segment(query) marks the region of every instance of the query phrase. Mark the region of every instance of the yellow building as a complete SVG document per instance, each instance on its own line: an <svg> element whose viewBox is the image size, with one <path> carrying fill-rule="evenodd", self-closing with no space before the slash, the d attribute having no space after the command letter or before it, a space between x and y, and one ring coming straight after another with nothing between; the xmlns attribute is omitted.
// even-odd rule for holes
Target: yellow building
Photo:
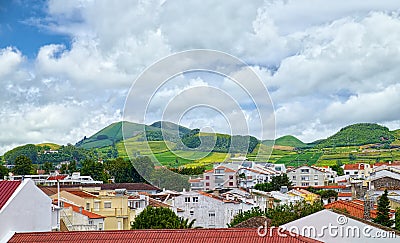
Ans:
<svg viewBox="0 0 400 243"><path fill-rule="evenodd" d="M131 212L132 210L128 206L128 196L123 193L122 190L120 194L117 190L113 192L107 191L100 191L98 195L83 191L73 190L67 191L65 190L60 192L60 198L64 200L69 201L81 206L86 210L100 215L106 217L104 223L104 230L126 230L130 229L130 222L134 220L130 218L135 216L136 214ZM58 195L54 194L50 198L57 199Z"/></svg>
<svg viewBox="0 0 400 243"><path fill-rule="evenodd" d="M316 194L311 192L304 189L293 189L287 193L291 195L301 196L307 202L311 203L311 204L317 201L318 200L320 200L320 196Z"/></svg>

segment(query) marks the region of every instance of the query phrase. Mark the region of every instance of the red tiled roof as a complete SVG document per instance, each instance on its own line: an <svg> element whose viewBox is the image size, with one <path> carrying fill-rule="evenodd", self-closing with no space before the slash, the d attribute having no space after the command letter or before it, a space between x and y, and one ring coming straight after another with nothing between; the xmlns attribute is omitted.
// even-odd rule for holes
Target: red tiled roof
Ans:
<svg viewBox="0 0 400 243"><path fill-rule="evenodd" d="M97 198L97 196L87 192L83 191L65 190L68 192L74 195L84 198Z"/></svg>
<svg viewBox="0 0 400 243"><path fill-rule="evenodd" d="M324 207L328 209L334 208L336 209L343 210L345 209L351 216L359 218L364 218L364 202L360 200L354 201L347 201L340 200L333 202L326 205ZM370 217L372 218L376 218L377 216L377 210L374 209L370 211Z"/></svg>
<svg viewBox="0 0 400 243"><path fill-rule="evenodd" d="M62 232L46 232L24 233L17 233L10 239L9 243L24 242L73 242L77 243L84 242L89 242L93 243L100 242L118 242L149 243L159 242L168 243L182 243L180 242L203 243L215 242L222 243L246 243L250 242L254 243L269 242L273 243L321 242L316 240L298 235L291 235L286 231L286 237L278 235L277 229L272 231L272 236L268 235L264 237L259 236L256 229L248 228L230 228L228 229L188 229L148 230L131 230L109 231L90 231L84 232L80 231Z"/></svg>
<svg viewBox="0 0 400 243"><path fill-rule="evenodd" d="M65 208L71 207L74 212L81 213L83 215L87 216L89 218L94 219L105 218L105 217L91 212L87 211L82 208L81 212L78 206L65 202L63 202Z"/></svg>
<svg viewBox="0 0 400 243"><path fill-rule="evenodd" d="M167 204L151 198L149 196L149 206L156 207L161 207L170 208L171 206Z"/></svg>
<svg viewBox="0 0 400 243"><path fill-rule="evenodd" d="M58 175L54 176L51 176L46 179L48 180L62 180L66 178L68 176L66 175Z"/></svg>
<svg viewBox="0 0 400 243"><path fill-rule="evenodd" d="M352 193L350 192L347 193L346 191L346 193L340 192L338 193L338 197L352 197Z"/></svg>
<svg viewBox="0 0 400 243"><path fill-rule="evenodd" d="M0 211L2 208L7 202L21 183L21 181L0 181Z"/></svg>

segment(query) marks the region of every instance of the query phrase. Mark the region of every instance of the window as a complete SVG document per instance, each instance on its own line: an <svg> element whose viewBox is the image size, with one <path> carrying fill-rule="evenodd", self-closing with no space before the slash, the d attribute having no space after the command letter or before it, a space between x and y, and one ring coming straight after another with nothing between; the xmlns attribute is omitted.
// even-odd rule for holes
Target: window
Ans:
<svg viewBox="0 0 400 243"><path fill-rule="evenodd" d="M94 202L94 210L97 211L99 210L100 206L100 202Z"/></svg>
<svg viewBox="0 0 400 243"><path fill-rule="evenodd" d="M230 174L229 179L233 179L233 175L231 175Z"/></svg>
<svg viewBox="0 0 400 243"><path fill-rule="evenodd" d="M103 223L99 223L99 227L98 230L103 230Z"/></svg>
<svg viewBox="0 0 400 243"><path fill-rule="evenodd" d="M301 176L301 180L304 181L309 181L309 176Z"/></svg>
<svg viewBox="0 0 400 243"><path fill-rule="evenodd" d="M224 169L215 169L215 174L223 174L224 173Z"/></svg>
<svg viewBox="0 0 400 243"><path fill-rule="evenodd" d="M86 211L90 211L90 203L86 203L86 209L85 207Z"/></svg>
<svg viewBox="0 0 400 243"><path fill-rule="evenodd" d="M185 202L188 203L190 202L190 197L185 197Z"/></svg>
<svg viewBox="0 0 400 243"><path fill-rule="evenodd" d="M233 182L229 182L229 186L233 186Z"/></svg>
<svg viewBox="0 0 400 243"><path fill-rule="evenodd" d="M104 202L104 208L111 208L111 202Z"/></svg>
<svg viewBox="0 0 400 243"><path fill-rule="evenodd" d="M351 173L347 171L345 174L348 175Z"/></svg>
<svg viewBox="0 0 400 243"><path fill-rule="evenodd" d="M296 176L292 176L292 179L295 180L296 180Z"/></svg>
<svg viewBox="0 0 400 243"><path fill-rule="evenodd" d="M318 175L314 175L314 180L318 180Z"/></svg>
<svg viewBox="0 0 400 243"><path fill-rule="evenodd" d="M194 210L192 208L190 211L190 215L193 216L194 214Z"/></svg>
<svg viewBox="0 0 400 243"><path fill-rule="evenodd" d="M206 186L209 186L211 184L208 182L206 182Z"/></svg>
<svg viewBox="0 0 400 243"><path fill-rule="evenodd" d="M198 202L198 200L199 202L198 197L193 197L193 202Z"/></svg>
<svg viewBox="0 0 400 243"><path fill-rule="evenodd" d="M93 225L93 220L90 220L88 221L89 225Z"/></svg>
<svg viewBox="0 0 400 243"><path fill-rule="evenodd" d="M314 185L318 185L318 182L315 182Z"/></svg>
<svg viewBox="0 0 400 243"><path fill-rule="evenodd" d="M209 176L206 176L205 179L208 180L210 179Z"/></svg>
<svg viewBox="0 0 400 243"><path fill-rule="evenodd" d="M303 181L302 186L309 186L309 183L307 182L304 183Z"/></svg>
<svg viewBox="0 0 400 243"><path fill-rule="evenodd" d="M309 173L309 169L301 169L301 173Z"/></svg>

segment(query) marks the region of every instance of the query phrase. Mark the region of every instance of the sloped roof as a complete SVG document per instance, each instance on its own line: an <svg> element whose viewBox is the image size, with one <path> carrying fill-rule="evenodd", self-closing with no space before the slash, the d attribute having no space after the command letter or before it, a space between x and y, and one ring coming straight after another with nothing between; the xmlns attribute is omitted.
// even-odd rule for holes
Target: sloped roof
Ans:
<svg viewBox="0 0 400 243"><path fill-rule="evenodd" d="M79 209L80 207L76 205L71 204L66 202L63 202L64 206L64 208L71 207L74 212L81 213L83 215L87 216L89 218L94 219L105 218L104 216L98 215L98 214L87 211L82 207L81 206L82 210Z"/></svg>
<svg viewBox="0 0 400 243"><path fill-rule="evenodd" d="M328 204L324 206L327 209L331 209L346 210L348 214L349 214L354 217L359 218L364 218L364 202L360 200L352 201L337 200L337 201ZM376 218L377 216L377 210L373 208L370 212L370 217L372 218Z"/></svg>
<svg viewBox="0 0 400 243"><path fill-rule="evenodd" d="M87 192L83 191L67 190L66 191L74 195L84 198L97 198L97 196Z"/></svg>
<svg viewBox="0 0 400 243"><path fill-rule="evenodd" d="M21 181L0 181L0 211L2 208L7 202L14 193L21 183Z"/></svg>
<svg viewBox="0 0 400 243"><path fill-rule="evenodd" d="M64 232L46 232L24 233L17 233L10 239L9 243L24 242L89 242L93 243L100 242L121 242L144 243L162 242L165 243L178 243L182 242L201 243L215 242L222 243L246 243L250 242L254 243L269 242L279 243L314 242L321 242L313 239L297 235L292 235L287 232L287 237L279 236L277 230L273 230L272 236L261 237L257 234L257 230L253 228L230 228L228 229L183 229L175 230L171 229L165 230L131 230L109 231L90 231L84 232L80 231Z"/></svg>
<svg viewBox="0 0 400 243"><path fill-rule="evenodd" d="M108 184L98 184L95 186L100 186L102 190L110 190L121 189L125 189L129 191L160 191L160 189L159 188L149 184L141 183L112 183Z"/></svg>
<svg viewBox="0 0 400 243"><path fill-rule="evenodd" d="M68 176L66 175L58 175L54 176L51 176L46 179L48 180L62 180L66 178Z"/></svg>

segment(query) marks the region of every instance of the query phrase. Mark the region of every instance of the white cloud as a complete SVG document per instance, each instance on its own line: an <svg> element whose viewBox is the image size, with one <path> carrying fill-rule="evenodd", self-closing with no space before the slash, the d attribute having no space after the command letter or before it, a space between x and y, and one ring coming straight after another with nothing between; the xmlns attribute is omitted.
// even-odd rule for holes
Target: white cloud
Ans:
<svg viewBox="0 0 400 243"><path fill-rule="evenodd" d="M393 129L399 124L398 105L400 49L400 4L396 1L329 1L311 0L267 1L225 1L217 4L213 1L152 1L86 1L82 0L66 1L50 0L47 5L47 16L32 22L50 32L66 34L71 38L71 47L66 47L58 43L41 46L35 60L27 60L19 50L9 47L0 50L0 82L4 88L0 95L2 104L0 122L1 152L11 145L50 140L61 143L72 143L115 120L119 120L125 97L131 84L144 69L166 55L192 48L209 48L227 52L250 63L268 87L276 109L278 135L292 134L307 141L326 137L348 123L370 121L389 125ZM230 80L194 80L186 77L179 83L164 88L154 97L151 118L155 120L167 101L186 89L204 85L215 86L224 90L244 107L243 113L247 120L256 121L257 115L253 107L246 107L249 98ZM222 117L208 113L203 116L184 120L185 124L193 126L202 124L223 130L225 124ZM267 104L269 100L259 88L252 95ZM197 102L218 102L218 96L197 97ZM251 133L258 130L257 123L252 123ZM232 112L232 108L227 102L225 109ZM239 70L233 77L243 77ZM269 117L268 124L273 123L273 118Z"/></svg>

